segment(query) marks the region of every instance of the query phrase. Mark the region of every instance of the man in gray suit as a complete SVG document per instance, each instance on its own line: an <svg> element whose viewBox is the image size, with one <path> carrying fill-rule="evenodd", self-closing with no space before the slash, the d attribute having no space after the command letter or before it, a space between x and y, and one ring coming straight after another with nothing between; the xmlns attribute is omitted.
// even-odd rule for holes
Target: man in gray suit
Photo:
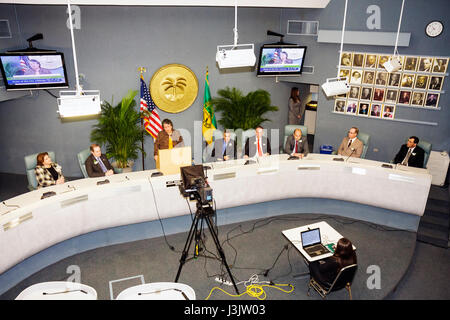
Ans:
<svg viewBox="0 0 450 320"><path fill-rule="evenodd" d="M247 138L244 149L244 158L255 157L261 157L266 156L271 154L271 148L269 139L263 135L263 127L259 126L255 130L255 136Z"/></svg>
<svg viewBox="0 0 450 320"><path fill-rule="evenodd" d="M299 157L297 158L302 158L308 154L309 152L309 148L308 144L307 137L302 137L302 133L301 129L297 128L296 130L295 128L293 135L287 137L284 149L284 152L292 156Z"/></svg>
<svg viewBox="0 0 450 320"><path fill-rule="evenodd" d="M237 150L236 149L236 145L235 141L231 139L231 134L230 132L225 130L223 134L223 138L215 140L213 149L211 154L211 158L215 161L220 160L227 160L236 159Z"/></svg>

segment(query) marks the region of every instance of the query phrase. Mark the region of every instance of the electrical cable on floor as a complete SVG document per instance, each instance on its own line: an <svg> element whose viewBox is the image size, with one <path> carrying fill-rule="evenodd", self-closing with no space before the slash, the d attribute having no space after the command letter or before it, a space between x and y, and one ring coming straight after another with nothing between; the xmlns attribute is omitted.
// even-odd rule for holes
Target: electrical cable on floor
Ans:
<svg viewBox="0 0 450 320"><path fill-rule="evenodd" d="M208 296L204 299L208 301L214 291L217 290L221 291L227 295L231 297L240 297L246 294L250 296L259 300L264 300L267 298L267 294L264 288L273 288L288 294L292 293L294 290L294 286L290 284L276 284L272 282L266 281L258 281L258 275L253 274L248 281L241 281L235 285L244 284L247 289L242 293L237 295L231 294L219 287L213 287ZM285 289L282 287L288 287L291 289Z"/></svg>

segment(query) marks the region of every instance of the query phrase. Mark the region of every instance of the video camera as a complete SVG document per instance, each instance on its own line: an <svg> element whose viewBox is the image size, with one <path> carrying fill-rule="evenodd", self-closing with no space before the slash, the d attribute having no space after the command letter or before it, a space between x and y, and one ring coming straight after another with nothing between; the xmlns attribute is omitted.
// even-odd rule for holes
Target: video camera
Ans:
<svg viewBox="0 0 450 320"><path fill-rule="evenodd" d="M185 197L189 197L190 200L198 200L202 205L206 205L212 203L213 199L213 194L212 189L206 181L202 165L193 165L193 166L180 167L182 183L179 187L181 194Z"/></svg>

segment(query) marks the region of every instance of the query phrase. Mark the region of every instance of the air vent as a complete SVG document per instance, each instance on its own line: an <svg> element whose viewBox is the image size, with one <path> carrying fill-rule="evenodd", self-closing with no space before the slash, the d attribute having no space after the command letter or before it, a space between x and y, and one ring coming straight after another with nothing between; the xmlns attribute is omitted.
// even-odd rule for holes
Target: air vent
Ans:
<svg viewBox="0 0 450 320"><path fill-rule="evenodd" d="M317 21L310 21L292 20L288 20L287 30L287 34L290 35L300 35L317 36L318 34L319 26L319 22Z"/></svg>
<svg viewBox="0 0 450 320"><path fill-rule="evenodd" d="M314 74L314 66L303 66L302 70L302 74Z"/></svg>
<svg viewBox="0 0 450 320"><path fill-rule="evenodd" d="M0 19L0 38L10 38L12 37L10 28L9 23L9 21L4 19Z"/></svg>

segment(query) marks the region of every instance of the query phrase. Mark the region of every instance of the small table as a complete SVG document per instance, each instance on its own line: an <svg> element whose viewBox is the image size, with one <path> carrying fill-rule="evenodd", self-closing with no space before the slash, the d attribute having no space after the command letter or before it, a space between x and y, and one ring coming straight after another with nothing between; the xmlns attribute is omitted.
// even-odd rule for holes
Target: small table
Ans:
<svg viewBox="0 0 450 320"><path fill-rule="evenodd" d="M195 300L196 298L195 292L192 287L185 284L180 283L166 282L157 282L153 283L149 283L135 286L128 288L124 290L117 296L116 300Z"/></svg>
<svg viewBox="0 0 450 320"><path fill-rule="evenodd" d="M15 300L97 300L97 293L95 289L89 286L82 284L73 282L59 281L54 281L52 282L45 282L36 284L29 287L25 289L17 296Z"/></svg>

